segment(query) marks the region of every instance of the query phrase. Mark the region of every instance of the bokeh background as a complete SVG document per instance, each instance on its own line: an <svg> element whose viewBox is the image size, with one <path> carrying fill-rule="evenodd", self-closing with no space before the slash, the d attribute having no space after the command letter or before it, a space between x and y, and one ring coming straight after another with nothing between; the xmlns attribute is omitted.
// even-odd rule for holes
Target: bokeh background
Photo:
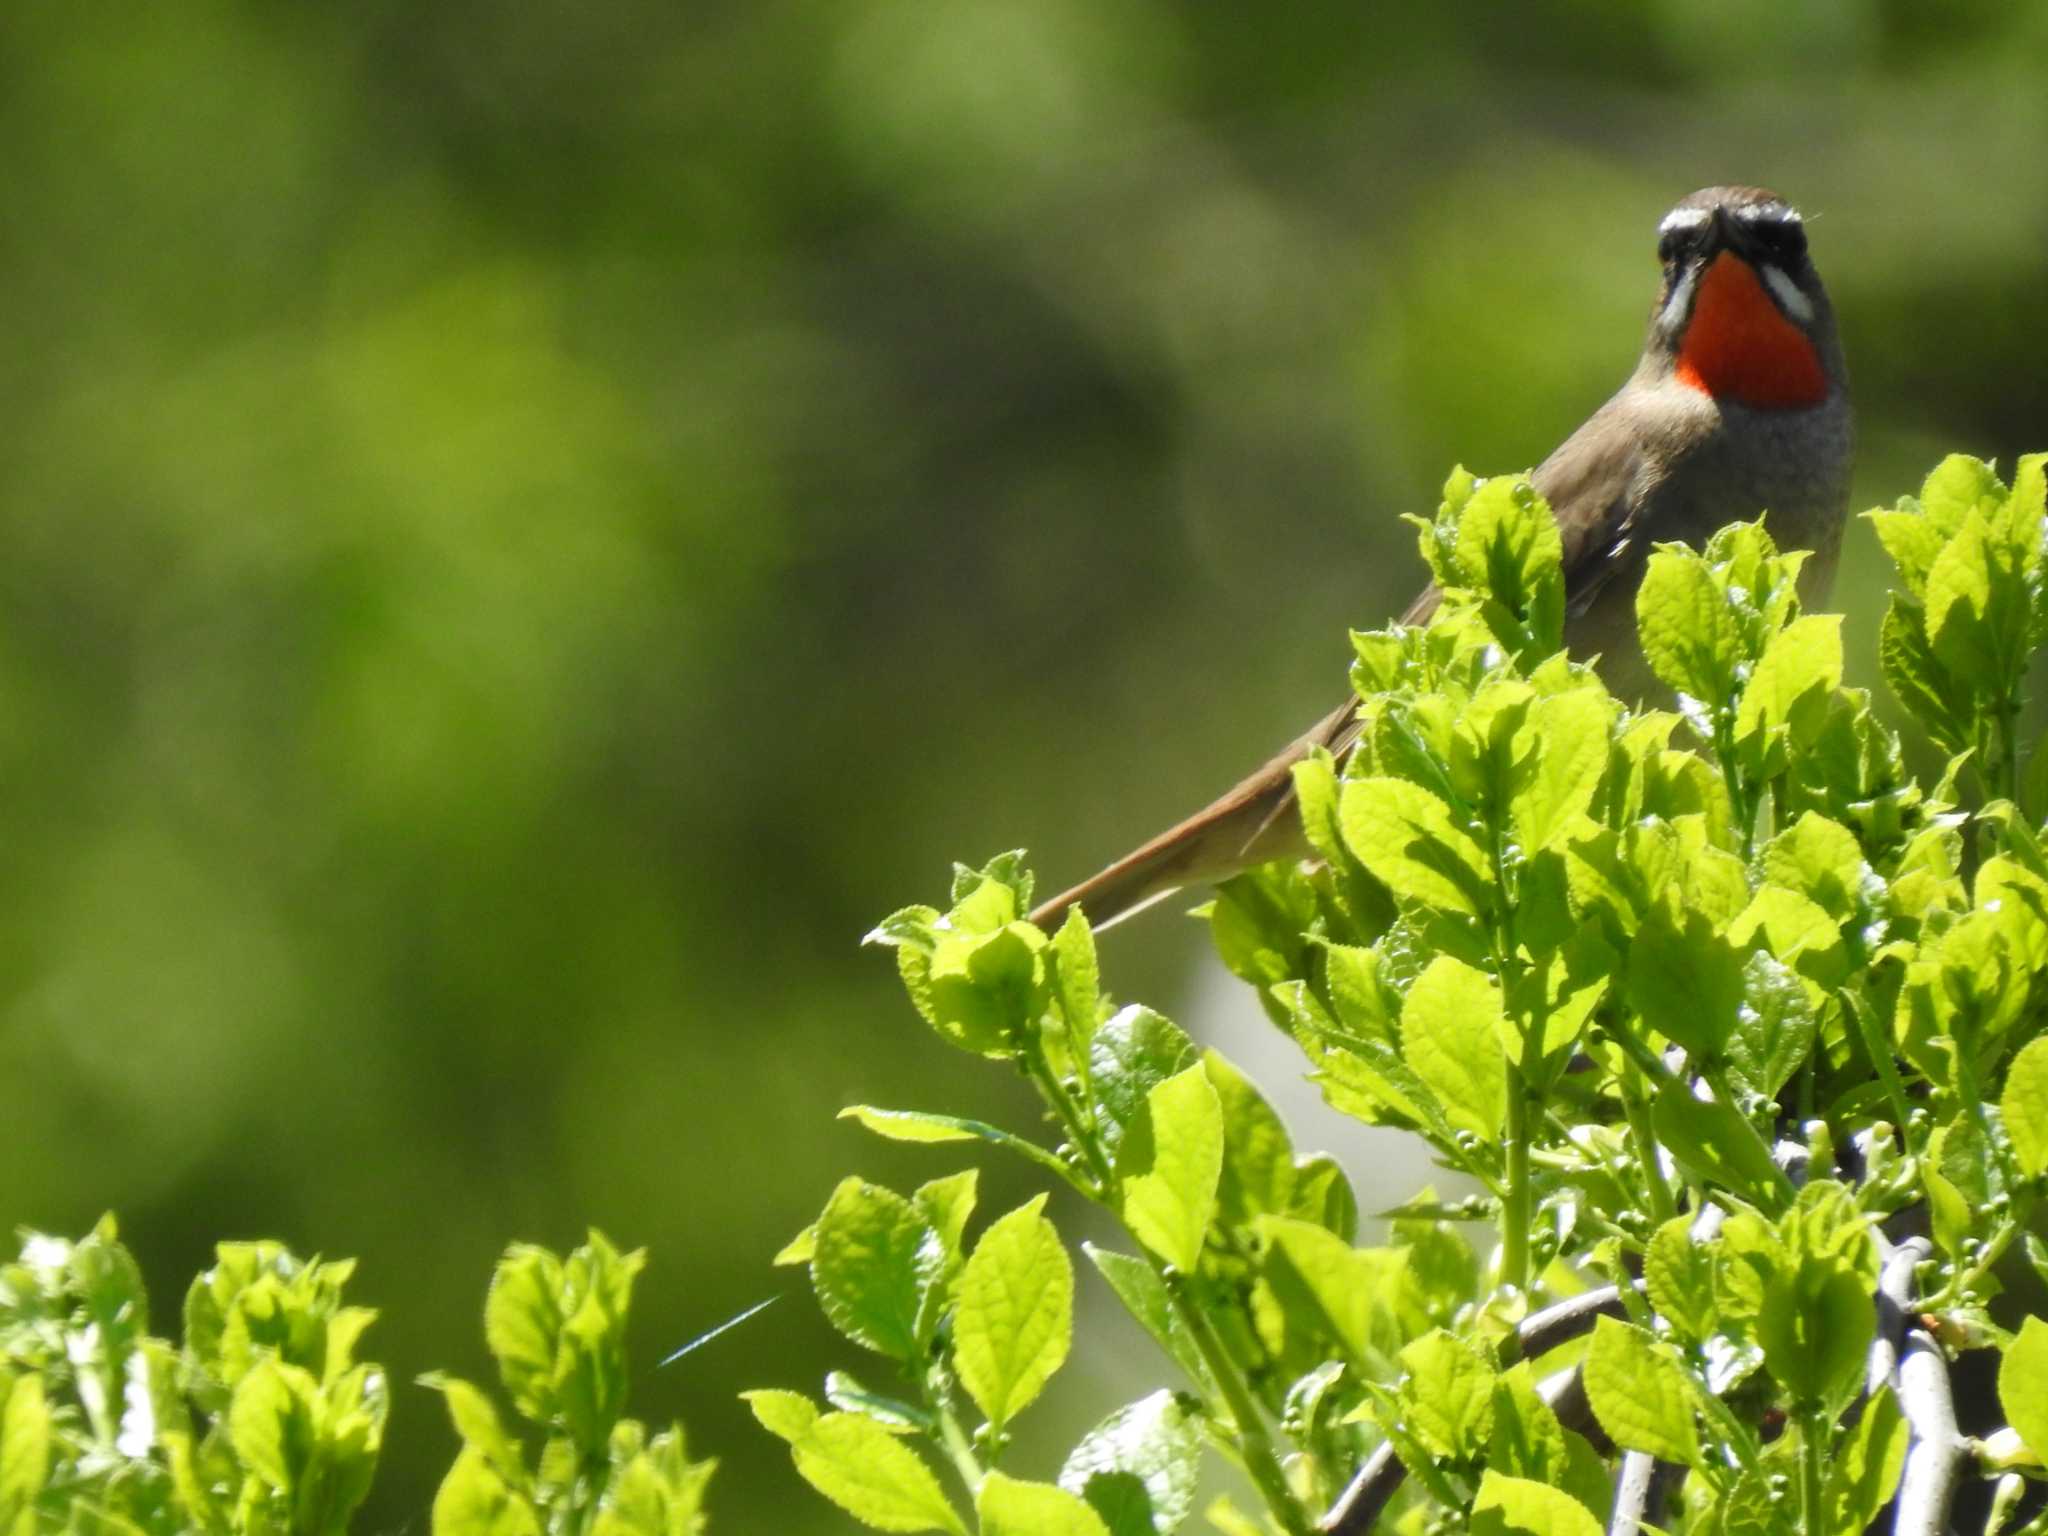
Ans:
<svg viewBox="0 0 2048 1536"><path fill-rule="evenodd" d="M1841 316L1863 416L1858 505L1895 498L1949 447L2002 457L2048 445L2048 8L1996 0L1761 0L1247 7L1138 0L551 0L311 6L191 0L173 7L10 5L0 18L0 1221L73 1232L116 1208L173 1328L179 1290L218 1237L278 1234L304 1250L357 1255L397 1411L365 1530L419 1531L453 1439L417 1371L482 1372L481 1287L509 1238L572 1244L588 1222L653 1253L636 1320L635 1407L724 1459L713 1509L726 1531L839 1529L732 1396L851 1363L773 1253L848 1170L907 1184L955 1167L950 1149L891 1148L832 1118L848 1102L956 1108L1022 1124L1016 1085L926 1036L861 933L891 907L942 896L948 862L1028 844L1050 883L1074 877L1222 787L1336 699L1349 624L1380 622L1419 579L1400 511L1426 510L1454 460L1488 472L1529 466L1625 376L1656 281L1652 228L1673 198L1711 180L1764 180L1801 202ZM1197 926L1160 913L1107 945L1108 976L1283 1081L1296 1073L1247 998L1215 983ZM1128 1387L1129 1334L1084 1275L1085 1345L1050 1397L1027 1471ZM1850 648L1868 681L1877 607L1874 541L1857 531L1844 574ZM655 1356L773 1290L795 1298L668 1371ZM1300 1139L1384 1163L1339 1122L1309 1119ZM984 1209L1021 1200L1031 1184L990 1162Z"/></svg>

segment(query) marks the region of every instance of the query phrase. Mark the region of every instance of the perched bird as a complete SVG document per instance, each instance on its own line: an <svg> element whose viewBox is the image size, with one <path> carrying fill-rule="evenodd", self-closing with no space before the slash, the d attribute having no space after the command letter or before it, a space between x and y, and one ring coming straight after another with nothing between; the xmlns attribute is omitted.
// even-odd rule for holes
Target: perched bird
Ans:
<svg viewBox="0 0 2048 1536"><path fill-rule="evenodd" d="M1802 217L1787 201L1760 187L1711 187L1684 198L1662 219L1657 232L1663 279L1640 360L1625 385L1533 471L1533 484L1548 502L1561 530L1567 598L1566 642L1576 656L1597 656L1611 689L1636 696L1650 681L1637 638L1634 600L1650 547L1657 542L1700 544L1720 526L1761 513L1780 547L1811 550L1801 587L1808 603L1823 600L1836 563L1846 506L1853 429L1846 375L1832 308L1811 261ZM1355 739L1355 703L1348 701L1221 798L1032 913L1039 924L1055 927L1076 904L1100 927L1191 884L1220 880L1251 865L1308 853L1292 802L1292 766L1319 745L1341 755ZM1434 586L1409 605L1404 622L1425 621L1438 602Z"/></svg>

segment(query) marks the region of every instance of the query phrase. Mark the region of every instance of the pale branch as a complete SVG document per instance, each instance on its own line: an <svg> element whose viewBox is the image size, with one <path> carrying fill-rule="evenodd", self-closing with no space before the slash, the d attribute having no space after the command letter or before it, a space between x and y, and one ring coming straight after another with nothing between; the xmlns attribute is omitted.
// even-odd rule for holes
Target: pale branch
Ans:
<svg viewBox="0 0 2048 1536"><path fill-rule="evenodd" d="M1590 1330L1599 1316L1625 1318L1626 1312L1617 1289L1612 1285L1574 1297L1529 1316L1507 1342L1502 1363L1510 1364L1519 1359L1536 1359ZM1408 1473L1388 1441L1374 1450L1316 1528L1325 1536L1360 1536L1371 1530ZM1577 1367L1546 1379L1538 1391L1566 1426L1584 1431L1596 1427Z"/></svg>
<svg viewBox="0 0 2048 1536"><path fill-rule="evenodd" d="M1908 1332L1894 1378L1894 1389L1912 1434L1899 1487L1893 1529L1897 1536L1942 1536L1947 1531L1950 1509L1968 1457L1969 1443L1958 1431L1946 1358L1938 1343L1925 1330L1915 1326Z"/></svg>

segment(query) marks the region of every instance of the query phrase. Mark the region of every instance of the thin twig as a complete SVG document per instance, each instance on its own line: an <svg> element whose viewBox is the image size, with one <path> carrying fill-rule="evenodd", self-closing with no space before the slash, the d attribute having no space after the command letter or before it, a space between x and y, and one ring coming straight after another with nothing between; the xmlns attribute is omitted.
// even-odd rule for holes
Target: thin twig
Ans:
<svg viewBox="0 0 2048 1536"><path fill-rule="evenodd" d="M1561 1302L1529 1316L1503 1346L1503 1366L1521 1359L1535 1359L1590 1330L1599 1316L1624 1317L1626 1313L1617 1288L1609 1286ZM1371 1530L1407 1474L1389 1441L1374 1450L1316 1528L1325 1536L1360 1536ZM1584 1427L1593 1421L1577 1368L1546 1380L1538 1391L1568 1427Z"/></svg>

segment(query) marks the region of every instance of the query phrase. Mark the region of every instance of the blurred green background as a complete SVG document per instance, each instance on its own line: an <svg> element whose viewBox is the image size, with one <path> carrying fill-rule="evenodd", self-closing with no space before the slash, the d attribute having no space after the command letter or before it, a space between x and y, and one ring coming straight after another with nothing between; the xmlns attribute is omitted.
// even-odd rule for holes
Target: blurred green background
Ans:
<svg viewBox="0 0 2048 1536"><path fill-rule="evenodd" d="M1029 844L1049 884L1074 877L1203 799L1335 702L1349 623L1380 622L1419 580L1400 512L1426 509L1454 459L1488 472L1532 464L1626 375L1654 288L1653 225L1676 196L1712 180L1763 180L1802 204L1841 316L1863 416L1858 505L1894 498L1950 447L2003 457L2047 445L2048 9L2035 4L1576 0L1304 9L1092 0L188 4L9 7L0 18L0 962L0 1221L74 1232L117 1208L174 1330L177 1295L216 1237L276 1234L305 1250L355 1255L398 1404L366 1530L419 1530L453 1441L418 1370L481 1371L480 1296L493 1256L513 1237L570 1245L588 1222L653 1253L636 1320L638 1412L688 1420L695 1448L724 1458L713 1508L727 1531L838 1529L732 1395L850 1363L801 1295L666 1372L656 1355L800 1275L765 1267L846 1170L912 1183L958 1160L873 1142L832 1115L855 1100L1021 1117L1015 1085L926 1037L861 932L893 906L943 896L947 860ZM1196 926L1158 914L1108 945L1109 979L1288 1077L1250 1000L1213 987ZM1051 1441L1116 1405L1131 1339L1084 1275L1089 1344L1039 1415ZM1842 592L1864 681L1875 641L1875 543L1854 532ZM991 1163L983 1209L1022 1199L1030 1183Z"/></svg>

